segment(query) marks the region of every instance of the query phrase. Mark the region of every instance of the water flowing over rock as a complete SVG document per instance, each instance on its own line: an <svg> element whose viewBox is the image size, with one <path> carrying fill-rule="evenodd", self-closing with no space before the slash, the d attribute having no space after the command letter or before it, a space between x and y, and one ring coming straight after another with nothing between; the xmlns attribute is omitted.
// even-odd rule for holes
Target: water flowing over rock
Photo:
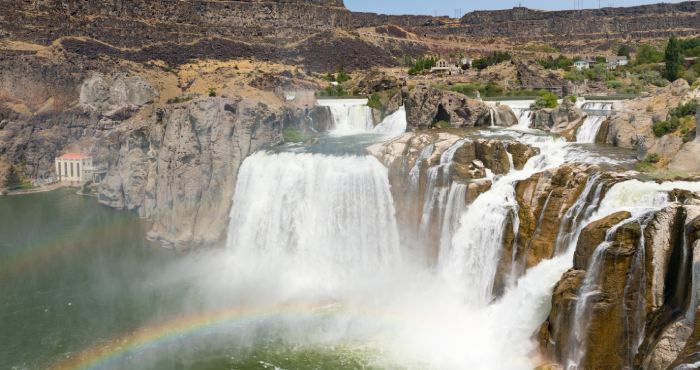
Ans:
<svg viewBox="0 0 700 370"><path fill-rule="evenodd" d="M227 246L238 253L263 255L267 258L289 254L299 263L314 261L332 270L340 266L350 271L357 267L382 268L400 260L399 239L386 169L374 157L333 157L316 154L303 154L283 153L279 154L257 153L245 161L240 170L233 204ZM334 276L338 276L338 271L334 271Z"/></svg>
<svg viewBox="0 0 700 370"><path fill-rule="evenodd" d="M547 354L570 369L636 368L653 369L664 369L675 359L689 334L688 324L677 320L688 316L683 302L690 301L690 289L684 287L689 279L690 253L685 235L687 220L696 217L694 205L670 202L680 198L668 196L674 187L682 187L695 191L700 190L696 184L683 182L658 184L642 183L634 180L616 183L608 192L595 214L609 214L602 219L592 222L581 231L574 255L574 268L562 277L554 293L552 302L553 308L540 333L541 346ZM620 208L622 212L608 213Z"/></svg>
<svg viewBox="0 0 700 370"><path fill-rule="evenodd" d="M124 208L138 211L139 215L152 219L154 223L150 237L174 244L178 248L190 248L198 245L215 243L223 238L235 184L235 177L242 162L249 154L281 141L281 114L262 104L243 99L207 98L169 107L155 114L138 129L120 131L112 134L110 170L99 190L99 199L101 203L117 208Z"/></svg>

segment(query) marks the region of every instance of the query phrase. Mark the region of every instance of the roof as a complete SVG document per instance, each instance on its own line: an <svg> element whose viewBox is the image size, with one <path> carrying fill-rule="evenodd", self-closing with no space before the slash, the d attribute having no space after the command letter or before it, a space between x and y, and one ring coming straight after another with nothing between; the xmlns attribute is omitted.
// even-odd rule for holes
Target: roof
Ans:
<svg viewBox="0 0 700 370"><path fill-rule="evenodd" d="M63 160L79 160L86 159L89 157L88 156L82 153L66 153L57 158Z"/></svg>

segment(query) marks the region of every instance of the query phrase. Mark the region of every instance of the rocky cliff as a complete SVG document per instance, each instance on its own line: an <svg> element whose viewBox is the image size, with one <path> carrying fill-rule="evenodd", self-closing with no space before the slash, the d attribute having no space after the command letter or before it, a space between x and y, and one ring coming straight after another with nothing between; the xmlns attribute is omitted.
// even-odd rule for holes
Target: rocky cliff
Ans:
<svg viewBox="0 0 700 370"><path fill-rule="evenodd" d="M205 98L159 110L141 123L141 127L115 131L108 139L110 172L99 188L99 202L117 208L124 208L137 211L140 215L153 221L153 228L149 236L182 249L219 243L225 235L237 171L244 159L255 151L282 142L281 129L283 121L280 113L259 102L243 99L217 98Z"/></svg>
<svg viewBox="0 0 700 370"><path fill-rule="evenodd" d="M502 37L515 41L534 41L595 40L615 38L627 39L632 38L666 38L672 35L696 35L700 30L700 4L696 1L687 1L675 4L657 4L632 7L555 11L542 11L519 7L508 10L492 11L476 11L466 14L461 20L461 26L448 29L448 33L455 33L470 37L482 38L487 37Z"/></svg>

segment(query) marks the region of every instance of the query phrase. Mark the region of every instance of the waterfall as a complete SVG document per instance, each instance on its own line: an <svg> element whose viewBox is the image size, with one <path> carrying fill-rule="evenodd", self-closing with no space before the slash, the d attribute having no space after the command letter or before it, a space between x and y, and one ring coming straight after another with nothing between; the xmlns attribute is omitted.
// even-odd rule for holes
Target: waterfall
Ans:
<svg viewBox="0 0 700 370"><path fill-rule="evenodd" d="M237 253L271 259L287 256L298 263L311 263L315 266L326 266L330 271L339 272L361 266L376 268L398 262L400 256L398 234L386 169L374 157L334 157L315 154L298 154L290 153L270 154L261 152L248 157L241 167L232 207L227 247Z"/></svg>
<svg viewBox="0 0 700 370"><path fill-rule="evenodd" d="M576 141L579 143L595 143L596 137L598 133L603 122L605 121L606 117L604 116L589 115L581 126L578 130L576 136Z"/></svg>
<svg viewBox="0 0 700 370"><path fill-rule="evenodd" d="M581 108L582 110L593 111L611 111L613 108L613 103L611 102L599 101L589 101L591 102L586 102L582 104Z"/></svg>
<svg viewBox="0 0 700 370"><path fill-rule="evenodd" d="M320 106L326 106L330 108L333 121L333 128L330 134L337 135L349 135L373 132L374 128L371 109L367 105L367 99L320 99L317 104Z"/></svg>
<svg viewBox="0 0 700 370"><path fill-rule="evenodd" d="M565 160L563 141L544 138L524 137L523 140L539 147L540 154L530 159L526 164L523 170L510 172L506 175L496 178L490 189L482 194L469 206L460 218L460 226L454 235L449 249L440 253L439 270L449 285L461 294L468 303L478 307L486 305L492 300L492 291L505 231L511 217L515 227L520 223L517 217L518 206L515 191L516 183L539 171L559 165Z"/></svg>
<svg viewBox="0 0 700 370"><path fill-rule="evenodd" d="M567 359L566 370L577 370L585 354L585 344L587 340L587 330L592 312L592 303L591 298L597 294L601 279L602 261L606 250L611 244L612 238L619 227L630 222L639 222L644 231L645 217L649 213L667 206L669 202L668 191L675 189L684 189L692 191L700 191L700 183L678 181L674 182L658 183L643 182L636 180L629 180L614 185L607 193L596 212L581 223L582 227L593 221L614 213L625 210L631 212L632 218L621 222L607 231L605 241L596 248L587 268L586 276L578 294L579 298L574 309L574 314L570 325L574 340L566 350ZM637 308L633 306L626 318L635 322L630 327L629 339L632 345L627 360L630 364L641 342L643 334L642 302L640 301ZM644 251L644 237L642 231L642 237L638 243L639 247L635 257L636 262L625 285L625 292L632 288L633 276L637 274L644 275L643 267ZM572 254L575 248L576 239L572 239L568 254ZM638 279L638 284L646 284L642 279ZM580 229L575 233L580 236Z"/></svg>
<svg viewBox="0 0 700 370"><path fill-rule="evenodd" d="M372 132L383 135L389 138L398 136L406 132L407 124L407 119L406 114L405 107L401 106L397 111L388 116L379 124L372 130Z"/></svg>

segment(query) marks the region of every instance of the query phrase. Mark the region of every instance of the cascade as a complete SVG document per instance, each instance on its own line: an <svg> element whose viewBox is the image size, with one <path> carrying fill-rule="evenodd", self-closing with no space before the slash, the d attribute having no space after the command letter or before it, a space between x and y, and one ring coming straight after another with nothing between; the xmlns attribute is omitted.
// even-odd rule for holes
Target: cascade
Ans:
<svg viewBox="0 0 700 370"><path fill-rule="evenodd" d="M407 121L405 107L401 106L397 111L388 116L379 124L371 131L378 134L384 135L389 138L393 137L398 136L406 132L407 125Z"/></svg>
<svg viewBox="0 0 700 370"><path fill-rule="evenodd" d="M312 262L316 267L326 265L329 271L351 269L355 266L381 267L398 261L400 257L398 234L386 169L374 157L334 157L316 154L303 154L287 153L273 154L260 152L248 157L241 167L232 207L228 243L228 247L237 253L269 259L288 257L300 263Z"/></svg>
<svg viewBox="0 0 700 370"><path fill-rule="evenodd" d="M581 126L578 130L576 136L576 141L579 143L595 143L596 137L598 133L603 122L605 121L606 117L604 116L589 115Z"/></svg>
<svg viewBox="0 0 700 370"><path fill-rule="evenodd" d="M320 106L327 106L331 111L333 122L333 129L330 134L337 135L351 135L372 132L374 128L371 109L367 105L367 99L320 99L317 104Z"/></svg>
<svg viewBox="0 0 700 370"><path fill-rule="evenodd" d="M613 103L611 102L597 101L592 101L590 102L586 102L582 104L581 108L582 110L595 111L611 111L613 108Z"/></svg>

